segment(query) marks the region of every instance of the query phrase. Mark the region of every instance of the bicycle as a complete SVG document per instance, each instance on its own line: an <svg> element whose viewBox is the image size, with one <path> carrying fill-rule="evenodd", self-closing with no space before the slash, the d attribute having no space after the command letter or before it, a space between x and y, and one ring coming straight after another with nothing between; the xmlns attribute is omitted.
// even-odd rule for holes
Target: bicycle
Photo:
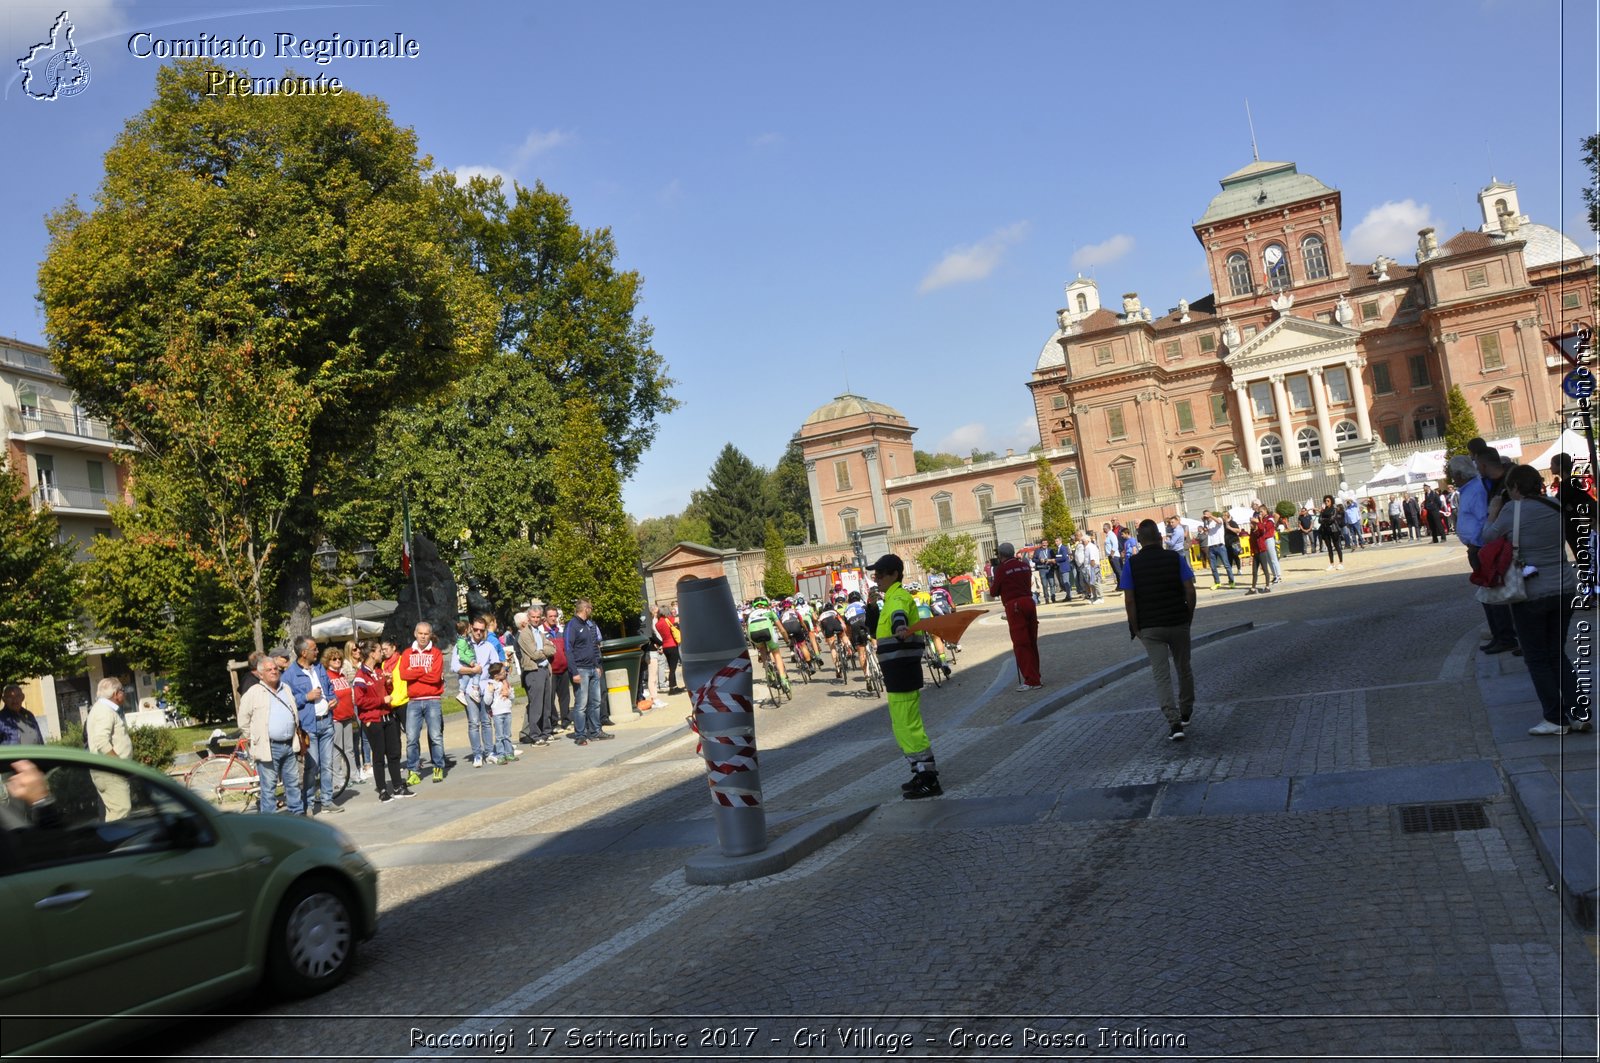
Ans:
<svg viewBox="0 0 1600 1063"><path fill-rule="evenodd" d="M775 664L769 656L763 659L764 673L764 679L768 694L774 708L780 707L783 699L792 700L792 691L785 689L783 685Z"/></svg>
<svg viewBox="0 0 1600 1063"><path fill-rule="evenodd" d="M923 634L923 661L927 666L935 687L940 687L949 676L950 666L935 649L933 638L929 635Z"/></svg>
<svg viewBox="0 0 1600 1063"><path fill-rule="evenodd" d="M883 676L874 645L869 641L866 646L866 664L865 675L866 691L869 696L875 697L884 692Z"/></svg>
<svg viewBox="0 0 1600 1063"><path fill-rule="evenodd" d="M230 738L220 732L213 734L207 744L208 754L184 775L184 787L222 810L247 811L259 802L259 777L252 758L247 755L247 740L241 737ZM232 748L224 752L221 744L225 741L234 741Z"/></svg>

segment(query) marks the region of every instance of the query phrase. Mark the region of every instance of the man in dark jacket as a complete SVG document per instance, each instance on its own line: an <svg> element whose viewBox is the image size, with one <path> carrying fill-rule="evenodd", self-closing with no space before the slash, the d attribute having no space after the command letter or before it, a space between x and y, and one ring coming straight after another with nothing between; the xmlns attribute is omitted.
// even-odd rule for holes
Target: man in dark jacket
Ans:
<svg viewBox="0 0 1600 1063"><path fill-rule="evenodd" d="M615 738L613 734L602 730L606 693L601 665L600 643L601 639L599 628L591 619L592 605L587 599L580 599L576 604L573 617L566 626L564 643L575 692L573 711L574 736L577 746L585 746L594 741Z"/></svg>
<svg viewBox="0 0 1600 1063"><path fill-rule="evenodd" d="M1150 661L1160 707L1170 726L1170 739L1182 740L1194 706L1194 680L1190 662L1192 620L1196 606L1194 573L1184 552L1161 549L1162 535L1158 524L1148 519L1141 522L1137 530L1141 549L1124 563L1121 583L1131 636L1141 642ZM1175 665L1178 675L1178 692L1174 700L1171 670Z"/></svg>

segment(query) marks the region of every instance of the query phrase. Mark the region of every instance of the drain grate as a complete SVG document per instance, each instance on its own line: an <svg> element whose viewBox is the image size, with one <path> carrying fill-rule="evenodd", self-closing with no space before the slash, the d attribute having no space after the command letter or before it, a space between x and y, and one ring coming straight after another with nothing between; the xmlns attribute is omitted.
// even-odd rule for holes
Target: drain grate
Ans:
<svg viewBox="0 0 1600 1063"><path fill-rule="evenodd" d="M1404 806L1399 808L1402 833L1435 833L1486 829L1489 824L1483 803L1467 802L1463 803Z"/></svg>

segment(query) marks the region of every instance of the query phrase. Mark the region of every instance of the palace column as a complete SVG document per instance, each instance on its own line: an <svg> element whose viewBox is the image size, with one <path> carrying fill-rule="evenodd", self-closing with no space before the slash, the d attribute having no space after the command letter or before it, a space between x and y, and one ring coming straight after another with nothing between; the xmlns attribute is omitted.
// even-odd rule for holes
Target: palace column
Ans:
<svg viewBox="0 0 1600 1063"><path fill-rule="evenodd" d="M1322 459L1324 463L1334 460L1335 450L1330 425L1323 367L1314 367L1309 370L1310 387L1320 439Z"/></svg>
<svg viewBox="0 0 1600 1063"><path fill-rule="evenodd" d="M1240 427L1242 434L1242 444L1246 466L1252 474L1258 475L1263 472L1262 461L1258 442L1255 437L1255 426L1247 382L1235 381L1231 385L1238 401Z"/></svg>
<svg viewBox="0 0 1600 1063"><path fill-rule="evenodd" d="M817 460L806 460L804 463L807 479L809 497L813 513L813 520L818 543L828 543L832 541L826 528L821 504Z"/></svg>
<svg viewBox="0 0 1600 1063"><path fill-rule="evenodd" d="M1369 406L1361 371L1366 363L1364 358L1359 357L1345 363L1350 383L1352 401L1355 407L1359 437L1361 441L1370 441L1372 437Z"/></svg>
<svg viewBox="0 0 1600 1063"><path fill-rule="evenodd" d="M1279 428L1286 468L1297 468L1301 465L1297 443L1292 432L1292 420L1283 374L1273 374L1270 378L1278 413Z"/></svg>

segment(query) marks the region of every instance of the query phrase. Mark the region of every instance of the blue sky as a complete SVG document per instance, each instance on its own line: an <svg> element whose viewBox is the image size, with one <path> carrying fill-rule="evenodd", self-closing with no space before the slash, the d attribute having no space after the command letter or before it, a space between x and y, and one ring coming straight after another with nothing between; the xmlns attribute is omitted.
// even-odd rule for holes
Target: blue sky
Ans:
<svg viewBox="0 0 1600 1063"><path fill-rule="evenodd" d="M1524 213L1594 247L1582 221L1580 138L1597 128L1596 9L1591 0L1357 0L1331 5L1236 3L915 3L485 2L292 5L96 0L67 4L92 81L80 95L47 103L26 98L13 60L46 36L63 4L10 0L0 14L7 78L0 113L11 162L0 174L0 333L42 342L44 321L34 298L46 213L74 195L91 202L106 150L126 119L149 104L157 60L130 55L130 35L262 37L270 56L244 63L254 75L322 71L385 101L441 169L493 171L566 194L584 226L612 228L623 265L644 275L644 305L683 407L665 419L624 500L637 517L679 511L726 441L771 466L807 413L848 388L906 412L922 449L1023 448L1037 442L1025 383L1063 301L1062 287L1080 272L1096 277L1107 304L1131 290L1159 312L1210 290L1192 226L1226 174L1251 161L1248 98L1262 159L1288 159L1342 192L1347 253L1360 262L1379 252L1413 262L1416 228L1433 223L1444 237L1478 223L1475 193L1494 176L1517 183ZM405 35L418 41L418 59L297 62L270 57L273 33L304 37Z"/></svg>

